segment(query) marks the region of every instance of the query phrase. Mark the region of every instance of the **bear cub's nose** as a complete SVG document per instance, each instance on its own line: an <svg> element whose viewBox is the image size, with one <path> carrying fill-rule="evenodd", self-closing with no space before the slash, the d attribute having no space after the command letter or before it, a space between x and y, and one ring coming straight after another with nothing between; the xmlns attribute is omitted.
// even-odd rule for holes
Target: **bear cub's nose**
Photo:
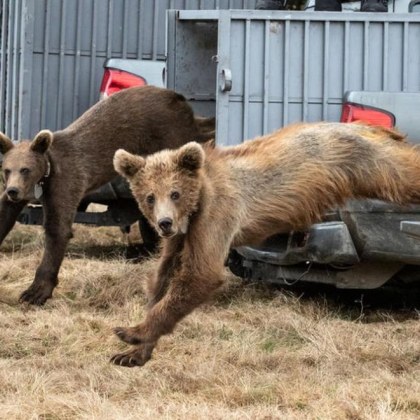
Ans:
<svg viewBox="0 0 420 420"><path fill-rule="evenodd" d="M165 233L170 233L172 227L173 221L171 218L167 217L166 217L159 220L158 223L159 228Z"/></svg>
<svg viewBox="0 0 420 420"><path fill-rule="evenodd" d="M6 192L10 199L15 200L18 198L19 191L18 189L14 187L11 187L7 189Z"/></svg>

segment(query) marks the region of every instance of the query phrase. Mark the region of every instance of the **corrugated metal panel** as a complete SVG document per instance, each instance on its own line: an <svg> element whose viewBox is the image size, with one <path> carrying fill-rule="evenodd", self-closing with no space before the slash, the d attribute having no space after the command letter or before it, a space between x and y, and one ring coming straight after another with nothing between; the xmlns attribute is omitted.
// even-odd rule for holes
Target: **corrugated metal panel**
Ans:
<svg viewBox="0 0 420 420"><path fill-rule="evenodd" d="M220 144L236 144L242 141L297 121L339 120L344 91L359 90L402 92L420 92L420 16L413 14L315 13L296 12L230 11L195 12L183 11L173 25L172 36L178 36L197 25L217 25L218 40L217 49L207 52L219 58L214 83L208 86L208 94L217 97L215 113L218 120L217 137ZM175 53L168 48L168 66L174 70L169 87L177 88L186 84L183 72L197 62L192 51L186 53L179 44ZM227 70L232 74L232 90L222 92L220 85ZM181 69L177 64L177 60L184 61Z"/></svg>
<svg viewBox="0 0 420 420"><path fill-rule="evenodd" d="M256 0L26 0L0 0L1 17L0 68L0 130L15 138L29 138L42 128L60 129L65 127L97 101L104 62L107 58L147 59L165 60L165 17L167 9L198 9L254 8Z"/></svg>
<svg viewBox="0 0 420 420"><path fill-rule="evenodd" d="M3 0L0 4L1 11L0 46L1 49L0 54L1 61L0 72L0 121L1 127L9 133L13 134L17 134L18 128L18 116L17 112L19 104L20 78L20 68L19 51L21 35L22 16L22 3L9 0Z"/></svg>

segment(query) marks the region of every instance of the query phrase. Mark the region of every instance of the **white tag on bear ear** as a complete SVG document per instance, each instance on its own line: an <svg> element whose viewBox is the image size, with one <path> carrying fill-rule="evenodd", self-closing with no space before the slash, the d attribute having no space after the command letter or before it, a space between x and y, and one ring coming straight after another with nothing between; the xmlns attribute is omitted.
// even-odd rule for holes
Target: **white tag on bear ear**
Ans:
<svg viewBox="0 0 420 420"><path fill-rule="evenodd" d="M43 189L41 185L39 184L35 184L34 189L34 195L35 199L39 199L43 194Z"/></svg>

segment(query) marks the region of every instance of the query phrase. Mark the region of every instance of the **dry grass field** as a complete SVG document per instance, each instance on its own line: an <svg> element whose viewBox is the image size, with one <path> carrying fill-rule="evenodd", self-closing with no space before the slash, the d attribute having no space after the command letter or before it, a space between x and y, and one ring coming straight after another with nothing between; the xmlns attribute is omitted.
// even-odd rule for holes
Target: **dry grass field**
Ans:
<svg viewBox="0 0 420 420"><path fill-rule="evenodd" d="M137 323L144 315L143 279L153 270L154 261L134 265L124 259L124 241L118 229L77 226L60 273L60 284L51 300L42 308L25 307L17 303L18 295L31 281L42 250L42 229L35 227L17 226L7 239L0 252L0 419L338 419L420 419L420 314L415 308L394 310L339 304L318 294L310 296L263 286L247 285L232 277L230 284L207 305L198 310L181 323L174 334L161 340L151 361L144 367L131 369L114 366L108 362L111 355L127 347L113 336L112 327Z"/></svg>

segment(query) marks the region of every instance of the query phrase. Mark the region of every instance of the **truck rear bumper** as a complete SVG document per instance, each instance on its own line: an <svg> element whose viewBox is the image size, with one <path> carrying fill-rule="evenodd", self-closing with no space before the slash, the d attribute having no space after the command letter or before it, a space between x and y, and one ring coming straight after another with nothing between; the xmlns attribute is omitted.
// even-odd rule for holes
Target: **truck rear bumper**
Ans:
<svg viewBox="0 0 420 420"><path fill-rule="evenodd" d="M264 280L285 284L299 280L312 282L333 284L342 288L376 288L387 282L406 265L420 266L420 206L400 207L375 200L349 201L345 207L339 210L339 221L321 223L313 225L307 232L292 232L286 235L273 236L259 247L240 247L233 252L228 265L235 274L254 280Z"/></svg>
<svg viewBox="0 0 420 420"><path fill-rule="evenodd" d="M276 265L289 265L309 261L322 264L353 265L359 262L359 258L348 228L344 222L328 222L313 225L308 232L291 232L287 237L286 241L284 237L276 241L276 237L271 238L266 244L261 247L241 247L237 249L238 253L247 259L270 263Z"/></svg>

